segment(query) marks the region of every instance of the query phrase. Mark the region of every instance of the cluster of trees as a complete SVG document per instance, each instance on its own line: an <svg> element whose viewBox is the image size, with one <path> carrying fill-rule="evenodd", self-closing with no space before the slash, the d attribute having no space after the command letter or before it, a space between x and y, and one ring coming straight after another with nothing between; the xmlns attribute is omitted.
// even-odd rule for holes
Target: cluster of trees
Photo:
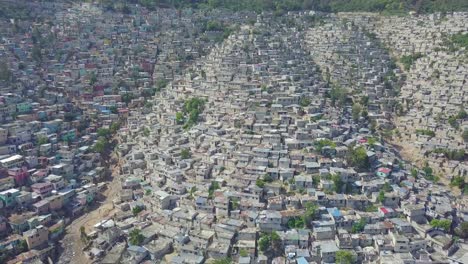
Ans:
<svg viewBox="0 0 468 264"><path fill-rule="evenodd" d="M453 128L458 129L460 128L459 120L463 120L464 119L468 116L467 112L463 109L459 109L461 110L457 113L457 115L450 116L448 119L448 122Z"/></svg>
<svg viewBox="0 0 468 264"><path fill-rule="evenodd" d="M145 238L144 237L141 233L140 229L133 229L129 234L129 242L131 245L135 245L138 246L142 244Z"/></svg>
<svg viewBox="0 0 468 264"><path fill-rule="evenodd" d="M405 70L408 71L409 71L411 67L415 61L424 56L420 53L414 53L416 54L409 55L405 55L400 58L400 61L403 65Z"/></svg>
<svg viewBox="0 0 468 264"><path fill-rule="evenodd" d="M322 139L314 142L315 147L316 151L321 152L324 147L328 146L332 148L336 148L336 143L329 139Z"/></svg>
<svg viewBox="0 0 468 264"><path fill-rule="evenodd" d="M424 129L417 129L416 132L416 134L430 136L428 137L433 137L435 136L435 132L430 130Z"/></svg>
<svg viewBox="0 0 468 264"><path fill-rule="evenodd" d="M101 155L105 153L111 146L110 141L111 136L117 132L120 127L120 123L112 123L109 128L101 128L97 129L98 139L93 148L94 151L100 153Z"/></svg>
<svg viewBox="0 0 468 264"><path fill-rule="evenodd" d="M205 101L204 99L196 98L196 97L185 101L184 104L183 108L183 112L177 112L176 115L176 123L181 124L185 123L184 125L184 129L188 129L189 128L198 122L199 116L201 112L202 112L204 108Z"/></svg>
<svg viewBox="0 0 468 264"><path fill-rule="evenodd" d="M218 182L214 181L212 181L208 190L208 198L211 199L213 198L214 192L215 190L220 189L220 186Z"/></svg>
<svg viewBox="0 0 468 264"><path fill-rule="evenodd" d="M185 148L181 150L181 159L189 159L191 157L191 153L189 149Z"/></svg>
<svg viewBox="0 0 468 264"><path fill-rule="evenodd" d="M367 223L367 220L365 218L361 218L359 221L354 223L352 227L352 233L359 233L363 231Z"/></svg>
<svg viewBox="0 0 468 264"><path fill-rule="evenodd" d="M281 239L279 235L275 232L271 232L273 233L263 233L260 237L258 242L259 248L260 251L264 252L268 251L272 252L279 251L280 249L281 243Z"/></svg>
<svg viewBox="0 0 468 264"><path fill-rule="evenodd" d="M453 35L444 42L445 46L447 46L450 51L455 51L459 49L463 48L466 50L468 50L468 33L462 34L464 33L459 33Z"/></svg>
<svg viewBox="0 0 468 264"><path fill-rule="evenodd" d="M462 134L462 137L465 142L468 142L468 129L465 129Z"/></svg>
<svg viewBox="0 0 468 264"><path fill-rule="evenodd" d="M263 188L265 185L265 183L269 183L273 181L273 179L267 174L263 176L263 177L256 180L256 186L261 187L259 188Z"/></svg>
<svg viewBox="0 0 468 264"><path fill-rule="evenodd" d="M352 166L354 166L361 170L368 170L370 167L370 163L369 158L368 158L366 149L362 146L358 147L350 146L348 150L348 154L347 159L348 163Z"/></svg>
<svg viewBox="0 0 468 264"><path fill-rule="evenodd" d="M12 74L11 70L10 70L8 65L6 61L0 61L0 81L4 81L7 82L11 80Z"/></svg>
<svg viewBox="0 0 468 264"><path fill-rule="evenodd" d="M297 228L301 229L305 227L304 218L302 217L295 217L290 219L289 219L287 224L289 228L294 229L292 228Z"/></svg>
<svg viewBox="0 0 468 264"><path fill-rule="evenodd" d="M344 250L340 250L336 252L335 262L338 264L350 264L355 263L356 260L355 257L352 252Z"/></svg>
<svg viewBox="0 0 468 264"><path fill-rule="evenodd" d="M346 89L339 86L333 86L329 93L329 96L331 100L331 105L334 106L338 103L338 105L343 106L345 103L348 95L348 91Z"/></svg>
<svg viewBox="0 0 468 264"><path fill-rule="evenodd" d="M447 159L454 160L458 160L460 161L464 160L466 152L462 149L457 150L453 150L442 148L438 148L434 150L433 149L432 153L443 154Z"/></svg>
<svg viewBox="0 0 468 264"><path fill-rule="evenodd" d="M449 231L450 229L452 221L444 219L440 220L436 219L432 219L434 220L431 220L430 225L435 228L444 229L442 230Z"/></svg>
<svg viewBox="0 0 468 264"><path fill-rule="evenodd" d="M450 185L454 187L457 187L461 190L466 193L468 188L468 187L465 183L465 180L463 176L456 176L451 179Z"/></svg>
<svg viewBox="0 0 468 264"><path fill-rule="evenodd" d="M144 210L145 209L141 206L135 206L132 210L133 215L135 216L139 214L140 212Z"/></svg>
<svg viewBox="0 0 468 264"><path fill-rule="evenodd" d="M309 106L311 102L311 100L309 98L305 97L301 97L300 101L299 102L300 106L305 107Z"/></svg>

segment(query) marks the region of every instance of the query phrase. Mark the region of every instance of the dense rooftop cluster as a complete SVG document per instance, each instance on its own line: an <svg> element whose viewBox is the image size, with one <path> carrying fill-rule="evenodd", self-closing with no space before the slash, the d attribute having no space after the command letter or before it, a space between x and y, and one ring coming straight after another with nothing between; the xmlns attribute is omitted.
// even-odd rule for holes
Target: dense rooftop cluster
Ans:
<svg viewBox="0 0 468 264"><path fill-rule="evenodd" d="M395 17L374 14L326 13L314 11L275 12L231 11L209 8L160 8L164 1L133 4L103 1L95 3L34 2L25 13L35 16L0 20L0 263L44 263L50 258L62 263L467 263L468 251L465 241L468 236L466 199L463 195L467 173L464 132L467 128L466 43L467 13L458 13Z"/></svg>

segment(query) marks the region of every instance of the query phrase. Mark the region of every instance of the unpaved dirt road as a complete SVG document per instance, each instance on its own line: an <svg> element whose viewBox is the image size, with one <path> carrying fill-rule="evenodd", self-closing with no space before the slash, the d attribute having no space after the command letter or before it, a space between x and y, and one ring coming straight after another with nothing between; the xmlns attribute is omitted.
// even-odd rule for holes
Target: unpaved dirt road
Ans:
<svg viewBox="0 0 468 264"><path fill-rule="evenodd" d="M111 165L112 179L108 184L106 189L103 194L105 198L100 201L96 201L97 206L94 206L92 210L73 220L66 228L66 233L64 237L61 241L61 245L63 252L61 253L57 263L61 264L76 263L82 264L91 263L91 260L87 257L83 251L84 244L80 238L80 229L83 225L87 233L91 232L95 224L102 220L111 216L115 213L113 201L117 197L121 187L120 180L119 171L122 166L120 158L117 164Z"/></svg>

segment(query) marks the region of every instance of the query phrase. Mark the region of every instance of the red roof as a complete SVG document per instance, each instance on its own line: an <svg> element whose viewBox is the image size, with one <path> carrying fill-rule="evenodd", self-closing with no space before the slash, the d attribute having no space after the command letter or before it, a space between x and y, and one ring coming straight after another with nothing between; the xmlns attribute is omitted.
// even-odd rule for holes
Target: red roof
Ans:
<svg viewBox="0 0 468 264"><path fill-rule="evenodd" d="M387 168L382 167L384 168L380 168L379 167L378 172L386 173L384 174L389 174L391 171L391 169Z"/></svg>
<svg viewBox="0 0 468 264"><path fill-rule="evenodd" d="M385 207L381 207L380 210L385 214L389 213L389 212Z"/></svg>

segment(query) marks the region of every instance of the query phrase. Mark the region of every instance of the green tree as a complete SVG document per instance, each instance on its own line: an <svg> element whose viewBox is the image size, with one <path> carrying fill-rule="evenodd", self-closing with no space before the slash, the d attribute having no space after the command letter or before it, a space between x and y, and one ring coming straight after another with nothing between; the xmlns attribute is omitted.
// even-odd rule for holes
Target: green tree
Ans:
<svg viewBox="0 0 468 264"><path fill-rule="evenodd" d="M303 206L305 207L305 211L303 217L303 221L305 225L306 226L310 228L311 227L312 227L311 223L312 221L317 219L319 215L318 209L317 205L314 204L310 202L308 202Z"/></svg>
<svg viewBox="0 0 468 264"><path fill-rule="evenodd" d="M176 122L177 124L181 124L184 123L185 118L183 113L181 112L177 112L176 115Z"/></svg>
<svg viewBox="0 0 468 264"><path fill-rule="evenodd" d="M352 233L359 233L363 231L367 222L365 218L361 218L358 222L355 222L352 226Z"/></svg>
<svg viewBox="0 0 468 264"><path fill-rule="evenodd" d="M258 242L259 247L260 251L264 252L269 251L277 251L279 248L281 239L279 235L275 232L274 231L270 233L269 234L265 233L262 234Z"/></svg>
<svg viewBox="0 0 468 264"><path fill-rule="evenodd" d="M335 260L337 264L351 264L355 262L354 257L354 255L349 251L344 250L340 250L336 252L336 258Z"/></svg>
<svg viewBox="0 0 468 264"><path fill-rule="evenodd" d="M95 84L97 81L97 76L95 72L91 72L90 75L89 83L91 86Z"/></svg>
<svg viewBox="0 0 468 264"><path fill-rule="evenodd" d="M468 142L468 129L465 129L462 134L462 139L463 137L464 142Z"/></svg>
<svg viewBox="0 0 468 264"><path fill-rule="evenodd" d="M231 264L232 262L231 258L227 257L228 258L217 259L212 261L211 264Z"/></svg>
<svg viewBox="0 0 468 264"><path fill-rule="evenodd" d="M348 93L346 89L341 87L334 87L330 90L330 94L331 102L332 106L335 106L338 101L338 105L342 107L345 103L346 102L347 94Z"/></svg>
<svg viewBox="0 0 468 264"><path fill-rule="evenodd" d="M41 63L42 61L42 57L41 48L36 45L34 45L32 49L32 54L31 52L32 58L36 63Z"/></svg>
<svg viewBox="0 0 468 264"><path fill-rule="evenodd" d="M100 153L100 154L104 154L106 150L108 145L108 140L102 137L98 139L93 148L94 151Z"/></svg>
<svg viewBox="0 0 468 264"><path fill-rule="evenodd" d="M377 196L377 201L381 203L383 203L385 200L385 194L383 190L382 189L379 193L378 198Z"/></svg>
<svg viewBox="0 0 468 264"><path fill-rule="evenodd" d="M47 144L48 142L48 138L45 136L39 136L37 139L37 144L40 145Z"/></svg>
<svg viewBox="0 0 468 264"><path fill-rule="evenodd" d="M455 229L455 233L460 237L463 238L467 238L468 236L468 222L462 222L459 227Z"/></svg>
<svg viewBox="0 0 468 264"><path fill-rule="evenodd" d="M345 184L341 178L341 175L337 174L333 174L335 175L332 175L332 178L334 190L337 193L341 193L343 192L343 188Z"/></svg>
<svg viewBox="0 0 468 264"><path fill-rule="evenodd" d="M392 192L393 190L393 188L391 186L388 182L385 182L382 188L383 191L388 192Z"/></svg>
<svg viewBox="0 0 468 264"><path fill-rule="evenodd" d="M139 229L133 229L129 234L129 242L131 245L135 245L137 246L141 245L142 242L143 244L144 238L144 237Z"/></svg>
<svg viewBox="0 0 468 264"><path fill-rule="evenodd" d="M146 138L147 137L149 136L151 132L149 128L145 127L143 130L143 134Z"/></svg>
<svg viewBox="0 0 468 264"><path fill-rule="evenodd" d="M301 97L300 101L299 102L300 106L305 107L309 106L311 102L309 98L305 97Z"/></svg>
<svg viewBox="0 0 468 264"><path fill-rule="evenodd" d="M347 157L348 163L352 166L354 166L362 170L368 170L370 167L370 163L369 158L368 158L366 149L362 146L358 147L350 146L348 153L348 159Z"/></svg>
<svg viewBox="0 0 468 264"><path fill-rule="evenodd" d="M256 186L260 187L258 188L263 188L265 186L265 182L264 180L259 178L259 179L256 180Z"/></svg>
<svg viewBox="0 0 468 264"><path fill-rule="evenodd" d="M362 110L362 106L359 104L353 104L352 109L352 117L354 121L358 121L359 119L360 114Z"/></svg>
<svg viewBox="0 0 468 264"><path fill-rule="evenodd" d="M220 186L218 182L214 181L212 181L208 190L208 198L213 198L214 192L215 190L220 189Z"/></svg>
<svg viewBox="0 0 468 264"><path fill-rule="evenodd" d="M191 156L190 150L186 148L184 149L182 149L181 152L181 159L189 159Z"/></svg>
<svg viewBox="0 0 468 264"><path fill-rule="evenodd" d="M144 210L144 208L140 206L135 206L132 210L133 215L135 216L139 214L140 212Z"/></svg>
<svg viewBox="0 0 468 264"><path fill-rule="evenodd" d="M113 114L117 114L118 112L118 108L115 106L111 106L109 109L109 111Z"/></svg>
<svg viewBox="0 0 468 264"><path fill-rule="evenodd" d="M436 219L432 219L434 220L431 220L430 224L432 227L442 229L446 231L446 232L450 230L450 227L452 222L450 220L444 219L440 220Z"/></svg>
<svg viewBox="0 0 468 264"><path fill-rule="evenodd" d="M100 137L109 138L111 134L111 133L110 129L106 128L99 128L97 131L98 136Z"/></svg>
<svg viewBox="0 0 468 264"><path fill-rule="evenodd" d="M11 72L6 61L0 61L0 81L4 81L6 82L11 80L12 73Z"/></svg>

